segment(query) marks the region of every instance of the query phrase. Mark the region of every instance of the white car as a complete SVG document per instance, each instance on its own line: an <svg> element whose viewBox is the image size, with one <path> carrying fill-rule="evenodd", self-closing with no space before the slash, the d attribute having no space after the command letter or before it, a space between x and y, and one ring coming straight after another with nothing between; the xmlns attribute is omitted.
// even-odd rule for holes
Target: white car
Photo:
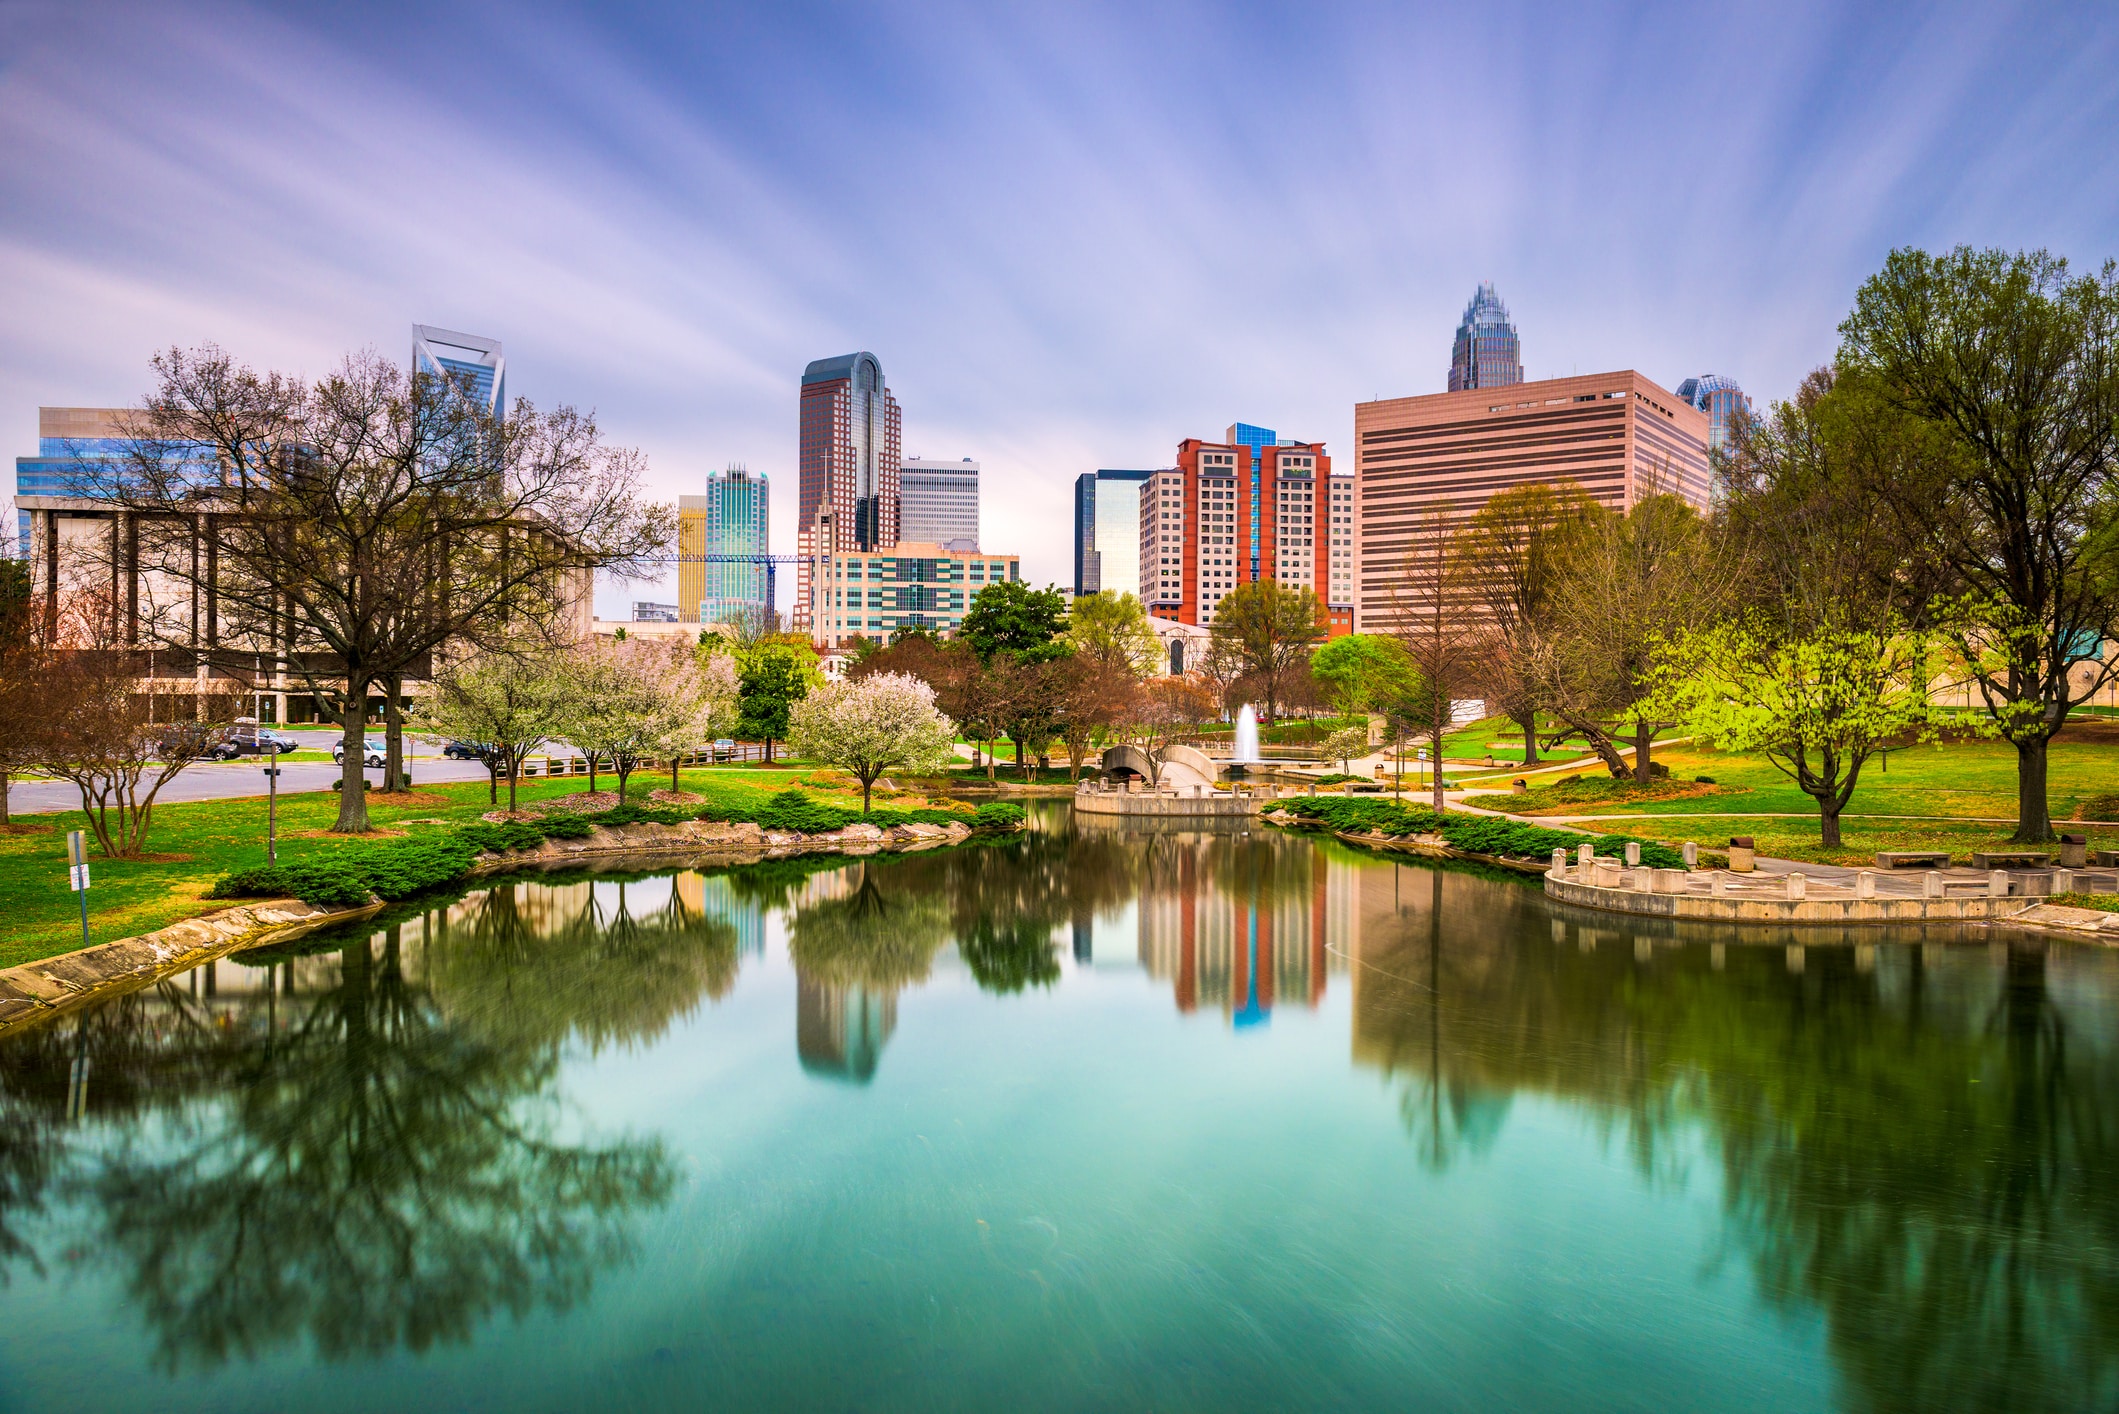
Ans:
<svg viewBox="0 0 2119 1414"><path fill-rule="evenodd" d="M385 743L376 739L365 739L363 743L363 767L382 768L386 763L386 750ZM342 738L334 744L332 754L334 762L342 763L344 754L344 743Z"/></svg>

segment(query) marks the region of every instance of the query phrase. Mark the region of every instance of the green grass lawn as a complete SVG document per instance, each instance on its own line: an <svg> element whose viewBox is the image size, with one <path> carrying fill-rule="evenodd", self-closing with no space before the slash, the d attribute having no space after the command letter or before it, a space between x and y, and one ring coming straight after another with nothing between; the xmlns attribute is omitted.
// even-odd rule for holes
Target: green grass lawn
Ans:
<svg viewBox="0 0 2119 1414"><path fill-rule="evenodd" d="M1779 856L1849 864L1867 862L1879 849L1947 847L1958 853L2004 845L2016 814L2016 752L2005 744L1973 741L1903 748L1869 764L1843 818L1844 847L1828 852L1819 847L1816 804L1768 762L1685 745L1655 753L1680 787L1702 774L1713 778L1718 790L1672 798L1639 798L1630 783L1612 782L1599 766L1586 770L1576 787L1556 784L1524 796L1493 795L1470 802L1520 813L1578 815L1631 813L1673 817L1658 833L1719 844L1732 834L1752 834L1763 852ZM2111 793L2119 781L2119 745L2058 741L2050 748L2049 802L2057 822L2094 797ZM2084 827L2093 848L2119 847L2119 829ZM1799 817L1790 819L1702 819L1688 822L1675 817L1725 814ZM1846 818L1866 815L1944 817L1952 823ZM1647 833L1651 821L1624 827ZM2009 823L1976 824L1976 816Z"/></svg>
<svg viewBox="0 0 2119 1414"><path fill-rule="evenodd" d="M148 841L149 857L132 862L91 856L90 942L137 935L227 905L201 897L223 872L265 864L265 799L258 797L159 806ZM64 832L86 826L79 810L21 817L0 839L0 968L81 947L78 902L67 886ZM383 831L402 833L410 822L471 823L489 808L486 782L421 785L411 796L371 796L370 818ZM362 842L326 833L337 812L337 794L327 791L282 795L279 800L280 861L286 863ZM808 770L804 767L764 770L754 766L685 770L680 777L683 788L727 805L760 803ZM517 799L521 805L587 790L586 777L521 782ZM635 774L629 799L668 785L667 772ZM859 807L859 795L811 788L818 800ZM608 790L614 779L605 772L597 784Z"/></svg>

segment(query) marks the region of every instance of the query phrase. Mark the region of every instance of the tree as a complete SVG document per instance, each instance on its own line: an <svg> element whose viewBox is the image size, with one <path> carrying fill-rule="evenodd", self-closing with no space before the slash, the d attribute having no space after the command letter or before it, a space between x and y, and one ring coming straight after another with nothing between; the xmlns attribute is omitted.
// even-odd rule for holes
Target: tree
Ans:
<svg viewBox="0 0 2119 1414"><path fill-rule="evenodd" d="M1538 693L1549 711L1588 743L1616 779L1629 772L1615 742L1622 729L1633 736L1633 777L1644 783L1652 778L1651 746L1657 731L1670 724L1666 701L1658 694L1657 654L1684 629L1716 620L1726 587L1740 579L1744 547L1727 537L1718 543L1696 510L1673 494L1644 496L1626 516L1603 510L1574 520L1554 550L1549 612L1531 644Z"/></svg>
<svg viewBox="0 0 2119 1414"><path fill-rule="evenodd" d="M686 646L680 654L671 646L671 671L665 682L676 701L663 731L651 746L666 757L670 765L672 794L679 792L679 762L682 757L711 750L713 742L733 729L738 720L738 673L731 656Z"/></svg>
<svg viewBox="0 0 2119 1414"><path fill-rule="evenodd" d="M1121 672L1137 681L1159 672L1165 655L1139 599L1133 594L1106 590L1074 598L1067 636L1077 654L1089 658L1107 670Z"/></svg>
<svg viewBox="0 0 2119 1414"><path fill-rule="evenodd" d="M737 732L744 738L764 743L764 761L772 762L774 741L788 738L791 708L824 682L815 652L807 645L766 641L742 653L737 662L738 698Z"/></svg>
<svg viewBox="0 0 2119 1414"><path fill-rule="evenodd" d="M172 717L156 721L156 697L139 691L143 656L120 645L119 611L107 594L74 595L61 624L58 649L45 659L35 699L40 720L30 739L34 761L43 772L76 785L91 833L106 858L136 858L143 854L158 793L188 766L227 740L230 722L242 701L224 679L191 700L170 698Z"/></svg>
<svg viewBox="0 0 2119 1414"><path fill-rule="evenodd" d="M869 811L872 785L886 770L933 771L943 769L951 758L956 727L935 708L935 693L929 685L907 675L887 673L829 685L809 694L790 711L790 740L801 755L847 770L862 783L864 815Z"/></svg>
<svg viewBox="0 0 2119 1414"><path fill-rule="evenodd" d="M1349 727L1334 732L1326 739L1325 748L1327 760L1340 760L1343 773L1350 771L1352 759L1366 754L1369 746L1366 727Z"/></svg>
<svg viewBox="0 0 2119 1414"><path fill-rule="evenodd" d="M1210 632L1213 645L1238 664L1243 675L1251 678L1265 703L1268 724L1276 718L1289 673L1308 659L1312 647L1326 637L1326 610L1311 588L1291 589L1270 579L1244 584L1220 600Z"/></svg>
<svg viewBox="0 0 2119 1414"><path fill-rule="evenodd" d="M1070 778L1079 778L1083 760L1097 734L1115 726L1125 714L1128 701L1137 684L1128 667L1113 664L1084 651L1053 662L1046 680L1060 736L1068 753Z"/></svg>
<svg viewBox="0 0 2119 1414"><path fill-rule="evenodd" d="M559 718L560 734L594 760L607 759L619 780L618 795L623 803L630 774L649 759L696 739L707 696L695 645L681 640L633 639L591 640L577 646L569 656L565 671L565 706Z"/></svg>
<svg viewBox="0 0 2119 1414"><path fill-rule="evenodd" d="M157 388L129 421L123 455L91 463L73 490L108 504L137 531L143 567L192 589L207 611L199 648L247 664L262 650L338 707L346 748L336 832L368 830L360 765L370 689L423 673L431 655L449 646L537 629L556 636L596 572L645 567L675 537L672 509L641 500L639 454L603 445L593 418L563 406L546 414L521 399L503 416L487 411L452 378L406 372L375 354L354 355L317 383L253 371L211 346L156 356Z"/></svg>
<svg viewBox="0 0 2119 1414"><path fill-rule="evenodd" d="M1381 710L1409 690L1413 669L1401 643L1393 637L1371 634L1349 634L1331 640L1314 651L1309 666L1311 674L1325 689L1337 714L1356 719Z"/></svg>
<svg viewBox="0 0 2119 1414"><path fill-rule="evenodd" d="M1933 442L1858 385L1838 387L1832 369L1819 369L1806 379L1795 401L1775 404L1766 419L1739 427L1727 460L1722 513L1728 536L1748 548L1744 601L1729 621L1679 631L1659 671L1676 714L1699 734L1727 750L1761 754L1819 803L1822 843L1840 845L1840 818L1872 753L1897 739L1932 737L1943 715L1929 703L1932 639L1917 619L1935 588L1938 566L1874 487L1917 470Z"/></svg>
<svg viewBox="0 0 2119 1414"><path fill-rule="evenodd" d="M1443 741L1452 720L1454 699L1475 689L1478 680L1483 623L1469 594L1463 559L1447 507L1437 507L1417 524L1394 591L1398 641L1413 672L1391 715L1401 721L1415 722L1432 743L1434 762L1432 808L1439 812L1444 808Z"/></svg>
<svg viewBox="0 0 2119 1414"><path fill-rule="evenodd" d="M961 626L960 635L984 663L1003 655L1015 661L1043 661L1063 654L1068 648L1058 640L1070 630L1066 596L1054 586L1037 591L1017 581L1001 581L987 585L973 599Z"/></svg>
<svg viewBox="0 0 2119 1414"><path fill-rule="evenodd" d="M31 594L27 562L0 558L0 827L10 823L7 797L12 775L34 764L35 742L46 718L39 699L45 684L46 641L41 631L42 617Z"/></svg>
<svg viewBox="0 0 2119 1414"><path fill-rule="evenodd" d="M1492 496L1458 533L1457 544L1466 591L1484 616L1478 628L1477 684L1482 696L1519 726L1523 733L1526 766L1538 763L1537 715L1543 704L1536 667L1538 638L1549 628L1558 555L1582 522L1596 517L1598 506L1570 481L1557 487L1540 484L1507 489Z"/></svg>
<svg viewBox="0 0 2119 1414"><path fill-rule="evenodd" d="M529 638L507 646L474 653L443 668L420 703L415 721L417 729L437 735L480 743L489 774L489 800L497 800L497 782L504 776L510 787L509 812L517 808L517 785L523 760L560 731L568 718L569 694L573 685L560 655L540 640Z"/></svg>
<svg viewBox="0 0 2119 1414"><path fill-rule="evenodd" d="M1854 309L1841 326L1841 371L1872 382L1878 396L1927 425L1956 455L1886 476L1879 489L1932 545L1958 582L1942 619L2001 734L2017 750L2019 810L2015 840L2032 844L2053 839L2047 793L2048 746L2072 708L2112 681L2119 666L2101 658L2102 642L2119 636L2119 265L2108 261L2098 274L2071 278L2067 261L2044 253L1959 248L1943 256L1897 249L1857 293Z"/></svg>

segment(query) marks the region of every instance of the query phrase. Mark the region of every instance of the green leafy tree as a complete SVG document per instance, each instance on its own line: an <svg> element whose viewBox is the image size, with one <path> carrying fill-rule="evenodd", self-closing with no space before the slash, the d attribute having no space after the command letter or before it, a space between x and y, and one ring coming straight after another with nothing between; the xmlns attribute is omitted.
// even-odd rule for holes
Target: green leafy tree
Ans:
<svg viewBox="0 0 2119 1414"><path fill-rule="evenodd" d="M1317 648L1310 660L1310 673L1325 689L1335 711L1342 717L1357 718L1384 710L1407 692L1415 671L1402 646L1392 637L1370 634L1354 634L1337 637Z"/></svg>
<svg viewBox="0 0 2119 1414"><path fill-rule="evenodd" d="M1270 579L1244 584L1221 599L1210 632L1214 648L1240 666L1241 676L1250 680L1265 704L1267 722L1274 721L1294 675L1308 661L1312 648L1326 637L1326 609L1311 588L1291 589Z"/></svg>
<svg viewBox="0 0 2119 1414"><path fill-rule="evenodd" d="M1077 653L1112 671L1121 672L1138 681L1160 672L1165 656L1140 600L1133 594L1106 590L1074 598L1068 637Z"/></svg>
<svg viewBox="0 0 2119 1414"><path fill-rule="evenodd" d="M2114 680L2119 664L2101 656L2102 642L2119 636L2119 265L2109 261L2094 275L2072 276L2066 260L2046 254L1960 248L1940 256L1900 249L1861 288L1841 329L1841 370L1873 383L1879 397L1931 427L1956 455L1884 478L1877 489L1922 531L1957 581L1942 620L2001 735L2017 749L2019 800L2016 840L2032 844L2053 838L2047 793L2048 747L2072 708Z"/></svg>
<svg viewBox="0 0 2119 1414"><path fill-rule="evenodd" d="M774 742L788 739L791 708L825 683L814 652L807 644L764 643L744 653L738 662L737 731L743 738L764 742L764 761L772 762Z"/></svg>
<svg viewBox="0 0 2119 1414"><path fill-rule="evenodd" d="M970 644L981 660L989 662L1001 655L1018 662L1046 661L1070 651L1061 638L1070 628L1066 596L1056 586L1038 590L1016 581L1003 581L987 585L974 597L961 626L960 636Z"/></svg>

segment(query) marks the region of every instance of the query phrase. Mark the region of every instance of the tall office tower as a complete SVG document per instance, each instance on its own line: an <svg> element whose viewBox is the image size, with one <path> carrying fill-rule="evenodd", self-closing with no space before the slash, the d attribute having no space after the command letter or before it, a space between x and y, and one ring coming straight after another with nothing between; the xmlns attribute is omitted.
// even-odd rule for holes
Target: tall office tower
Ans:
<svg viewBox="0 0 2119 1414"><path fill-rule="evenodd" d="M504 416L506 408L504 355L500 340L423 325L413 325L413 371L448 377L483 411L494 417Z"/></svg>
<svg viewBox="0 0 2119 1414"><path fill-rule="evenodd" d="M956 462L909 459L902 464L900 478L900 524L898 540L936 544L952 550L977 551L979 539L979 464L968 457Z"/></svg>
<svg viewBox="0 0 2119 1414"><path fill-rule="evenodd" d="M1519 336L1491 283L1481 281L1466 309L1455 336L1448 388L1452 392L1503 387L1524 382Z"/></svg>
<svg viewBox="0 0 2119 1414"><path fill-rule="evenodd" d="M1355 515L1358 621L1362 632L1390 632L1406 609L1403 571L1416 537L1437 522L1452 528L1473 516L1499 491L1532 484L1573 484L1613 510L1626 511L1647 495L1671 491L1703 509L1710 505L1707 416L1631 370L1525 383L1499 390L1479 389L1360 403L1355 406L1355 470L1361 498Z"/></svg>
<svg viewBox="0 0 2119 1414"><path fill-rule="evenodd" d="M794 614L796 627L806 627L812 598L809 567L818 554L883 549L899 540L901 414L874 355L861 352L809 363L803 375L800 394L797 550L800 558ZM830 544L819 543L819 513L826 510Z"/></svg>
<svg viewBox="0 0 2119 1414"><path fill-rule="evenodd" d="M1155 473L1145 470L1102 469L1078 476L1075 488L1074 565L1074 594L1094 594L1106 588L1122 592L1145 592L1139 555L1141 485Z"/></svg>
<svg viewBox="0 0 2119 1414"><path fill-rule="evenodd" d="M1142 484L1138 522L1143 598L1154 617L1187 624L1211 625L1220 600L1242 584L1268 579L1290 588L1311 588L1326 605L1331 636L1353 631L1355 549L1349 524L1354 516L1354 477L1334 474L1324 445L1278 439L1268 430L1237 423L1223 444L1190 438L1179 444L1176 467L1150 474Z"/></svg>
<svg viewBox="0 0 2119 1414"><path fill-rule="evenodd" d="M683 622L718 623L749 615L763 622L772 608L772 581L766 557L769 553L768 480L764 474L752 474L738 464L721 473L708 475L706 495L679 497L679 613Z"/></svg>
<svg viewBox="0 0 2119 1414"><path fill-rule="evenodd" d="M1754 413L1753 404L1734 379L1720 375L1710 374L1684 380L1676 388L1676 397L1709 417L1710 425L1708 445L1710 456L1724 449L1731 434L1731 420L1740 409L1747 415Z"/></svg>

